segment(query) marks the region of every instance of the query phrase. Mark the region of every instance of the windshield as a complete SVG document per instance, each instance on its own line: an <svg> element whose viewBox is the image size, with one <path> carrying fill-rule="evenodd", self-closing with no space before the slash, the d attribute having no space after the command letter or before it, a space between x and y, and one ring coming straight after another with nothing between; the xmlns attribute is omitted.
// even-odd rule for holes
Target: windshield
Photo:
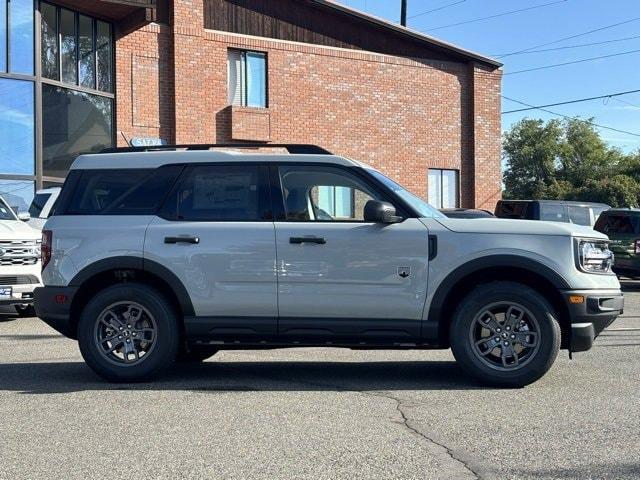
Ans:
<svg viewBox="0 0 640 480"><path fill-rule="evenodd" d="M372 174L379 181L392 190L415 210L416 210L421 217L426 218L446 218L446 216L430 205L419 197L409 192L403 187L376 170L368 169L368 172Z"/></svg>
<svg viewBox="0 0 640 480"><path fill-rule="evenodd" d="M6 204L4 200L0 197L0 220L16 220L16 218L11 208Z"/></svg>

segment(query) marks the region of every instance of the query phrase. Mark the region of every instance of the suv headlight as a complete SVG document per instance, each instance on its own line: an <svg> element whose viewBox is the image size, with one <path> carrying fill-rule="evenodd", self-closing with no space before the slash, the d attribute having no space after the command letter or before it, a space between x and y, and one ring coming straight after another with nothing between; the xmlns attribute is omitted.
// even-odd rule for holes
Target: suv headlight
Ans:
<svg viewBox="0 0 640 480"><path fill-rule="evenodd" d="M583 271L589 273L594 273L607 274L611 273L614 260L614 254L608 249L609 242L605 240L585 239L578 239L577 244L577 259L579 268Z"/></svg>

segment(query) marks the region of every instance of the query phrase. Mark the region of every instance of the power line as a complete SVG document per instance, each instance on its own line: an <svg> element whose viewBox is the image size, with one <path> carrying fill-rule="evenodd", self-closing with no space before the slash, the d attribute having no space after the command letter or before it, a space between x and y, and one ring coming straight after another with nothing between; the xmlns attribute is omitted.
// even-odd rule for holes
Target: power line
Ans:
<svg viewBox="0 0 640 480"><path fill-rule="evenodd" d="M580 118L562 114L546 109L542 107L536 107L532 105L522 101L518 100L502 95L502 98L535 109L557 116L577 121L591 125L595 127L630 135L640 137L640 134L627 131L595 123L589 120L580 119Z"/></svg>
<svg viewBox="0 0 640 480"><path fill-rule="evenodd" d="M493 57L500 58L505 56L516 55L531 54L545 52L555 51L585 47L590 46L595 46L625 41L636 39L640 38L640 34L636 36L626 37L622 38L596 42L586 43L553 48L532 50L509 54L492 55Z"/></svg>
<svg viewBox="0 0 640 480"><path fill-rule="evenodd" d="M549 42L532 46L521 50L505 54L498 57L498 58L502 58L530 51L531 50L552 45L576 38L594 33L626 24L640 20L640 16L635 18L631 19L597 28L584 32L572 35L565 37Z"/></svg>
<svg viewBox="0 0 640 480"><path fill-rule="evenodd" d="M447 4L443 6L419 13L408 17L410 19L416 18L427 14L445 9L462 3L466 2L466 0L458 0L458 1L451 3Z"/></svg>
<svg viewBox="0 0 640 480"><path fill-rule="evenodd" d="M555 64L547 65L509 72L504 73L505 76L508 75L518 74L528 72L535 71L563 66L582 63L593 61L601 59L609 58L636 53L640 52L640 49L635 50L600 56L577 60Z"/></svg>
<svg viewBox="0 0 640 480"><path fill-rule="evenodd" d="M606 99L613 98L617 100L623 101L614 97L616 97L640 92L640 88L636 90L634 90L604 95L591 97L572 100L537 106L533 106L525 108L511 110L502 112L502 114L508 114L549 107L572 104L595 100L600 99Z"/></svg>
<svg viewBox="0 0 640 480"><path fill-rule="evenodd" d="M640 106L630 102L626 101L622 99L616 98L614 98L612 99L635 108L640 109Z"/></svg>
<svg viewBox="0 0 640 480"><path fill-rule="evenodd" d="M496 18L531 10L545 7L567 2L569 0L555 0L557 1L550 2L516 10L514 10L493 15L490 16L477 18L451 24L440 26L433 28L427 29L427 31L433 31L456 26L463 25Z"/></svg>

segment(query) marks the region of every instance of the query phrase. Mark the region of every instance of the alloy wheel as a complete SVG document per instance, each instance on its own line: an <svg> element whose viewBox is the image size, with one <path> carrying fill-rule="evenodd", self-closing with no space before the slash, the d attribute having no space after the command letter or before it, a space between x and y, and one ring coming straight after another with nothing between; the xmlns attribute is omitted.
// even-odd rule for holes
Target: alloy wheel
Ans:
<svg viewBox="0 0 640 480"><path fill-rule="evenodd" d="M480 310L472 322L469 337L474 355L483 363L493 369L504 371L512 371L522 368L533 359L540 347L540 327L538 321L529 309L517 303L511 302L499 302L488 305Z"/></svg>
<svg viewBox="0 0 640 480"><path fill-rule="evenodd" d="M157 325L155 319L146 308L135 302L126 301L115 303L105 308L99 316L95 326L94 339L96 348L109 362L124 366L130 366L138 364L146 359L154 348L157 332Z"/></svg>

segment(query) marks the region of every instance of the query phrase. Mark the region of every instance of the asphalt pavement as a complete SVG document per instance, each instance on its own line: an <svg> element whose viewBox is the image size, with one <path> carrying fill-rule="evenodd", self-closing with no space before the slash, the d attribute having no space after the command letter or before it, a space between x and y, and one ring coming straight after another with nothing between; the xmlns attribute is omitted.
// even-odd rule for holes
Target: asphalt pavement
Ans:
<svg viewBox="0 0 640 480"><path fill-rule="evenodd" d="M168 478L317 479L349 478L482 479L533 478L640 479L640 282L626 282L626 314L602 334L591 351L575 355L571 362L564 351L545 378L521 390L486 389L462 373L449 351L355 351L339 349L300 349L222 352L200 366L177 366L155 383L113 386L97 378L82 361L76 343L60 336L37 319L21 319L0 311L0 479Z"/></svg>

